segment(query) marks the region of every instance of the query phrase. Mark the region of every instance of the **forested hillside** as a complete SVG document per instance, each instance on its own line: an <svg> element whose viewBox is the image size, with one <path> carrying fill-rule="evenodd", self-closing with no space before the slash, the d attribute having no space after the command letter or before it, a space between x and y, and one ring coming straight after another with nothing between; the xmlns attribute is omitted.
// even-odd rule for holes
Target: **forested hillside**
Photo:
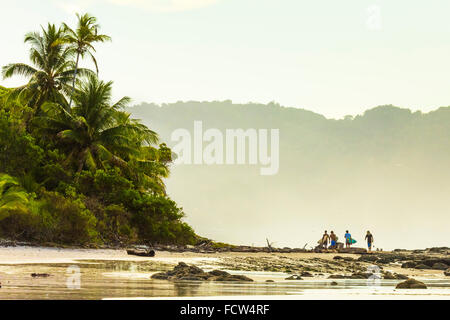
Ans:
<svg viewBox="0 0 450 320"><path fill-rule="evenodd" d="M366 228L374 231L380 247L388 247L394 239L398 246L415 247L439 243L448 244L446 237L450 214L448 199L450 192L450 107L443 107L428 114L391 106L379 106L357 116L348 116L340 120L330 119L306 110L282 107L276 104L234 104L230 101L218 102L181 102L159 106L152 104L141 104L130 109L133 115L159 132L171 148L170 134L177 128L185 128L192 132L194 120L202 120L204 128L232 129L237 128L278 128L280 132L280 166L278 174L271 176L260 176L258 165L179 165L172 170L180 178L167 184L171 195L190 213L188 219L203 234L225 242L240 239L247 243L263 244L267 236L280 244L302 246L306 243L313 245L324 229L333 229L340 234L347 229L360 233L362 239ZM434 238L422 238L418 236L424 228L434 232Z"/></svg>

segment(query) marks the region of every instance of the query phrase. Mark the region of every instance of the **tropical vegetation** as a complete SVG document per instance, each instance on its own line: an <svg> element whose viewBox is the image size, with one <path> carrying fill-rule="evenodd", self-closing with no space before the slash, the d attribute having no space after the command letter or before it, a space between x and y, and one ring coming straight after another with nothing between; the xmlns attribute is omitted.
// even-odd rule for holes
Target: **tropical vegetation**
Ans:
<svg viewBox="0 0 450 320"><path fill-rule="evenodd" d="M59 26L48 24L39 31L26 34L24 42L30 45L30 63L11 63L2 68L2 78L21 76L27 79L26 84L15 88L0 87L0 237L33 242L83 245L90 244L168 243L193 244L197 238L191 227L182 221L185 212L166 194L164 181L169 175L172 152L164 143L160 143L158 134L132 117L125 110L131 101L128 96L113 102L112 95L112 83L98 79L98 63L95 57L95 43L110 41L109 36L98 33L99 26L95 17L86 14L78 15L78 24L74 30L66 24ZM93 62L96 71L79 67L80 60L89 57Z"/></svg>

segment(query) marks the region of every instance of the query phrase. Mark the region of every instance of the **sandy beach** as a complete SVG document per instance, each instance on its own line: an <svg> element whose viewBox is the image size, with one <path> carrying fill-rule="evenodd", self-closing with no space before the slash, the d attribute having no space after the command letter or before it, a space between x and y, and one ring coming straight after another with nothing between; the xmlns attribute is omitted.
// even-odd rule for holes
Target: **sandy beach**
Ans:
<svg viewBox="0 0 450 320"><path fill-rule="evenodd" d="M417 299L450 299L450 280L442 270L403 268L400 263L374 264L355 254L321 253L251 253L229 252L207 254L188 252L181 253L158 251L155 257L142 257L130 255L123 249L77 249L17 246L13 247L0 247L0 299L170 299L174 298L255 299ZM225 270L231 274L247 276L254 281L249 283L241 283L155 280L151 277L156 273L173 269L180 262L196 266L206 271L217 270ZM417 290L396 290L394 286L403 280L387 279L388 274L397 277L409 277L425 282L429 289ZM74 267L79 270L80 286L75 290L67 284L72 275L71 271ZM378 282L356 276L375 267L380 276ZM299 275L298 279L288 280L293 275ZM386 251L381 257L394 255ZM46 275L33 277L33 273Z"/></svg>
<svg viewBox="0 0 450 320"><path fill-rule="evenodd" d="M72 263L76 263L84 260L127 261L146 262L151 261L158 262L169 265L175 265L180 262L184 262L189 264L204 265L210 263L216 266L225 267L230 267L230 262L234 263L243 259L251 259L258 262L262 261L283 264L283 260L289 259L295 261L307 261L313 264L319 261L328 261L333 262L336 256L357 259L360 255L351 254L329 253L316 253L312 252L298 253L265 253L261 252L255 253L230 252L210 253L205 254L190 252L183 252L185 253L163 251L157 252L156 256L151 258L128 255L125 249L76 249L43 247L21 246L14 247L0 247L0 265L33 264ZM429 270L407 269L403 268L399 265L390 265L388 269L392 272L412 276L419 278L433 278L440 279L445 277L441 270Z"/></svg>

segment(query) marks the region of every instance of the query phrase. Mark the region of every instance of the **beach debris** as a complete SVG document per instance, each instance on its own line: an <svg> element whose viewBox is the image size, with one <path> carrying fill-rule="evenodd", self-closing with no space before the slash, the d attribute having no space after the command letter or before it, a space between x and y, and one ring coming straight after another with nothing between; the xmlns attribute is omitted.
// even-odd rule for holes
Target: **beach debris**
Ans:
<svg viewBox="0 0 450 320"><path fill-rule="evenodd" d="M155 252L154 250L138 249L127 249L127 254L132 255L148 257L153 257L155 256Z"/></svg>
<svg viewBox="0 0 450 320"><path fill-rule="evenodd" d="M396 289L427 289L427 287L423 282L413 279L409 279L405 281L398 284L397 283Z"/></svg>
<svg viewBox="0 0 450 320"><path fill-rule="evenodd" d="M266 238L267 246L269 250L269 252L272 252L273 251L272 247L273 243L270 243L268 239L269 238Z"/></svg>
<svg viewBox="0 0 450 320"><path fill-rule="evenodd" d="M51 274L43 273L31 273L31 277L35 278L38 277L49 277L50 275Z"/></svg>
<svg viewBox="0 0 450 320"><path fill-rule="evenodd" d="M208 272L203 271L202 269L196 266L192 265L188 265L183 262L178 262L180 263L171 270L164 272L157 273L151 276L152 279L165 280L178 280L201 281L237 281L249 282L253 281L253 280L243 275L237 275L231 274L225 271L219 270L215 270Z"/></svg>

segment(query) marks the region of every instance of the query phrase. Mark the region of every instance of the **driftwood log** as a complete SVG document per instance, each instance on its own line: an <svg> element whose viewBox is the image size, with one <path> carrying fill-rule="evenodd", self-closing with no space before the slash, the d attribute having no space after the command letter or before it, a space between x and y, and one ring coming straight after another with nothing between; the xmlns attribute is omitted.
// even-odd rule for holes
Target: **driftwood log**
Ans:
<svg viewBox="0 0 450 320"><path fill-rule="evenodd" d="M132 255L148 257L154 257L155 255L155 251L153 250L142 250L132 249L128 249L127 252L127 254Z"/></svg>

